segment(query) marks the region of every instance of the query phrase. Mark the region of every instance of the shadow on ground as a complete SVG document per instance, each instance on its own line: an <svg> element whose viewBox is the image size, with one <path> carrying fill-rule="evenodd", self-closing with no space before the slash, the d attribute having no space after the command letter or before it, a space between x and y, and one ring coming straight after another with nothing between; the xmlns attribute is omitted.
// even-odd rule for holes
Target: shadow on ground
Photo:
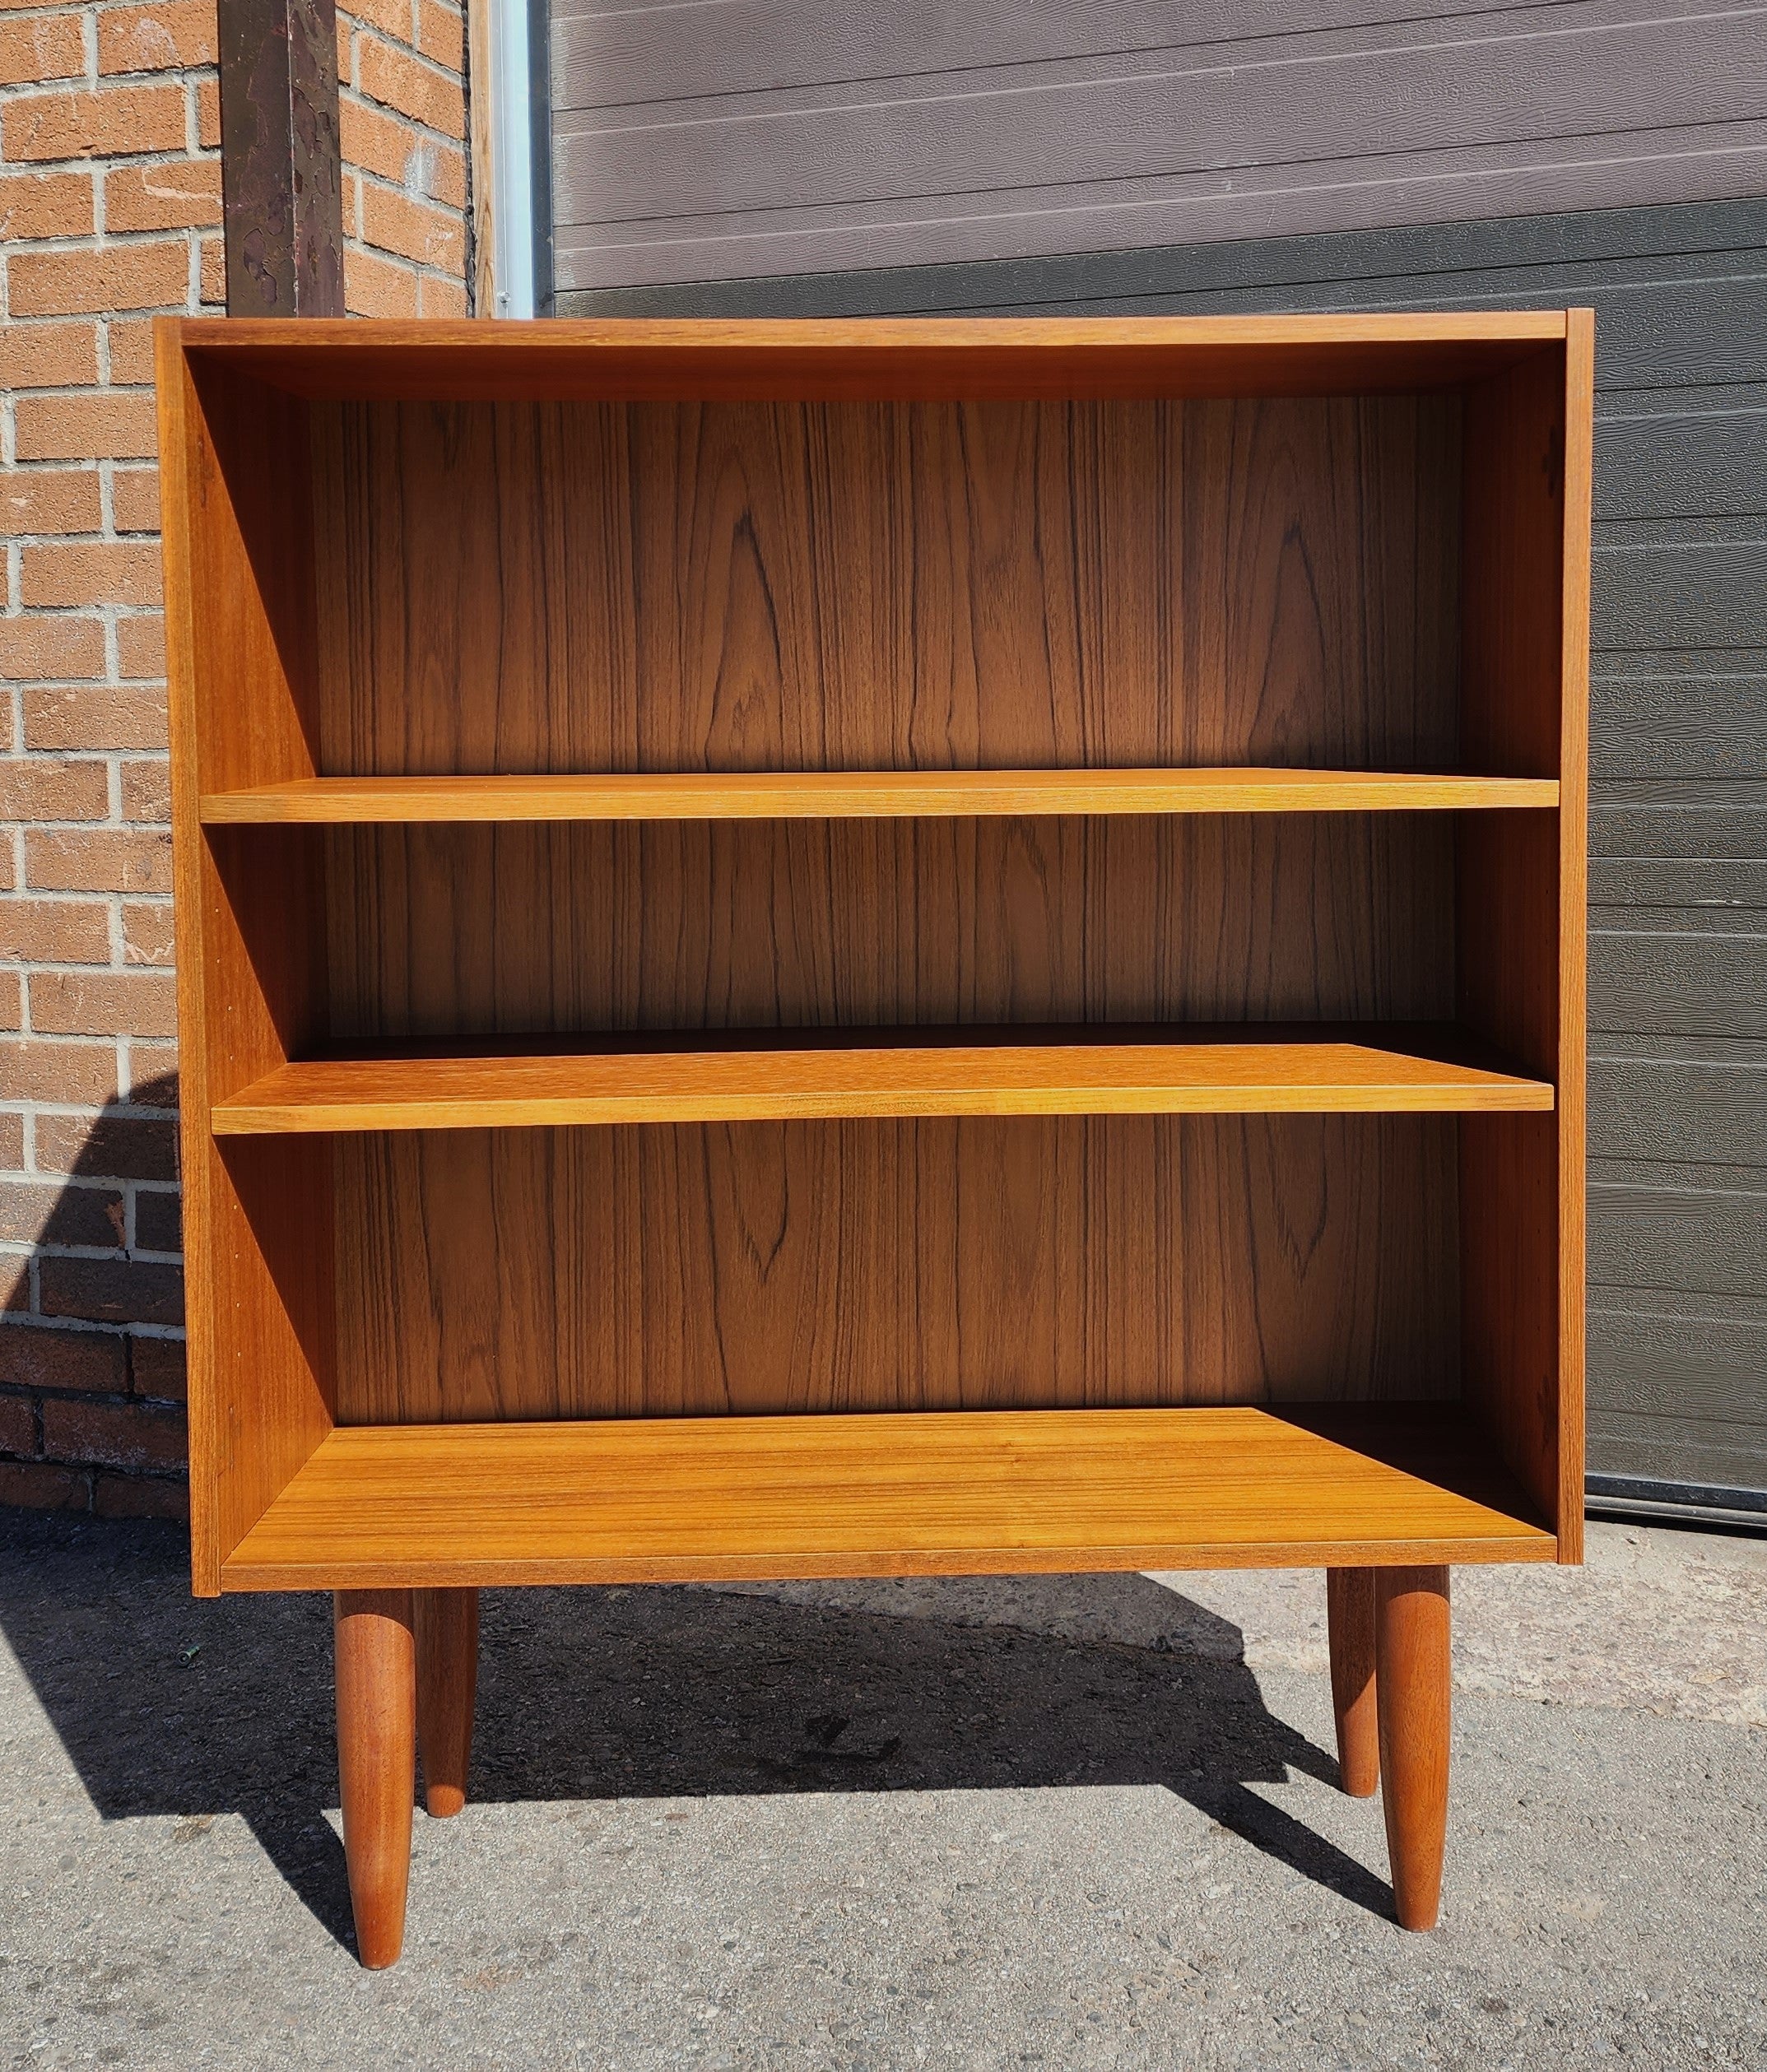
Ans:
<svg viewBox="0 0 1767 2072"><path fill-rule="evenodd" d="M1246 1786L1286 1781L1290 1768L1335 1782L1336 1762L1268 1712L1239 1653L1237 1630L1197 1605L1185 1613L1207 1652L1184 1655L923 1618L897 1618L712 1591L654 1587L486 1592L472 1792L480 1802L813 1791L914 1791L1134 1784L1166 1787L1267 1854L1373 1912L1389 1912L1388 1888L1360 1865ZM101 1817L241 1815L299 1898L340 1943L352 1941L342 1850L324 1810L337 1805L329 1600L319 1593L192 1600L183 1534L156 1523L73 1520L0 1512L0 1624ZM1130 1596L1161 1587L1126 1575L1108 1583Z"/></svg>

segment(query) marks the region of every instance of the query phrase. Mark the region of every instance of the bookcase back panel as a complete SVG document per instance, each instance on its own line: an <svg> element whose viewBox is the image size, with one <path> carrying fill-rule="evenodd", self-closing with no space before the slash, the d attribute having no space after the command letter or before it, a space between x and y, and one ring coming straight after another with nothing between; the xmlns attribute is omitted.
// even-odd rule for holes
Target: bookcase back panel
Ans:
<svg viewBox="0 0 1767 2072"><path fill-rule="evenodd" d="M1239 763L1434 769L1456 760L1460 399L1434 394L1174 402L314 404L323 769L330 774L983 767Z"/></svg>
<svg viewBox="0 0 1767 2072"><path fill-rule="evenodd" d="M1447 1117L1250 1117L830 1123L399 1134L339 1139L335 1145L340 1423L390 1423L593 1416L1449 1397L1458 1387L1454 1122Z"/></svg>
<svg viewBox="0 0 1767 2072"><path fill-rule="evenodd" d="M1386 814L1150 818L383 828L313 834L328 844L332 1035L347 1041L523 1032L1063 1021L1449 1019L1454 1008L1453 827L1448 815Z"/></svg>

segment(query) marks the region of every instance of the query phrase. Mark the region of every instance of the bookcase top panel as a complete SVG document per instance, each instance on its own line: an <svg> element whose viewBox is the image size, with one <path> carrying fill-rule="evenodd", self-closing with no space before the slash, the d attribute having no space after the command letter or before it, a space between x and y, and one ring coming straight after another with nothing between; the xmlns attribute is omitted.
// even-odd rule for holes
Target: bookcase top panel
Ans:
<svg viewBox="0 0 1767 2072"><path fill-rule="evenodd" d="M1369 393L1449 387L1489 375L1566 337L1565 312L1395 315L1049 319L739 320L650 319L477 321L161 319L162 334L199 366L220 367L304 397L338 399L703 399L1194 397Z"/></svg>

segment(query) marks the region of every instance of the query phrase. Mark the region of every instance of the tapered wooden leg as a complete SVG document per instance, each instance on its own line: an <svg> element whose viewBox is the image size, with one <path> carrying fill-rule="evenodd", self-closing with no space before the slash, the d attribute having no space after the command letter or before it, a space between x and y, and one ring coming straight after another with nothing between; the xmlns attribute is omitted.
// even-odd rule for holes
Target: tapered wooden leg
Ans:
<svg viewBox="0 0 1767 2072"><path fill-rule="evenodd" d="M472 1588L421 1589L413 1592L416 1652L416 1718L427 1810L433 1817L445 1818L460 1812L466 1802L476 1690L479 1617L478 1591Z"/></svg>
<svg viewBox="0 0 1767 2072"><path fill-rule="evenodd" d="M415 1650L409 1590L338 1591L333 1596L338 1749L345 1845L359 1956L365 1967L378 1970L395 1963L402 1949L409 1874L415 1781Z"/></svg>
<svg viewBox="0 0 1767 2072"><path fill-rule="evenodd" d="M1379 1569L1376 1579L1375 1647L1380 1771L1392 1879L1398 1921L1407 1930L1424 1930L1434 1927L1438 1918L1446 1823L1450 1749L1450 1688L1448 1569L1444 1566Z"/></svg>
<svg viewBox="0 0 1767 2072"><path fill-rule="evenodd" d="M1327 1571L1328 1618L1332 1693L1342 1786L1347 1795L1362 1799L1374 1795L1380 1778L1375 1666L1375 1573L1373 1569L1333 1569Z"/></svg>

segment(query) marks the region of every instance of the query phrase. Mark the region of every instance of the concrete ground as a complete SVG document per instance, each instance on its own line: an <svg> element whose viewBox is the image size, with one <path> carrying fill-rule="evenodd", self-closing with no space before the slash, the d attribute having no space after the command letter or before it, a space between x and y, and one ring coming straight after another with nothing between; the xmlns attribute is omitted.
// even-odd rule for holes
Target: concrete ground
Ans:
<svg viewBox="0 0 1767 2072"><path fill-rule="evenodd" d="M165 1526L0 1516L0 2060L12 2066L864 2067L1695 2067L1767 2065L1767 1540L1597 1524L1585 1571L1457 1571L1456 1767L1443 1927L1412 1938L1389 1922L1380 1810L1334 1790L1318 1575L1077 1578L1046 1582L487 1594L474 1804L452 1823L417 1819L407 1952L395 1971L370 1976L354 1963L335 1804L328 1605L316 1597L189 1600L180 1540Z"/></svg>

